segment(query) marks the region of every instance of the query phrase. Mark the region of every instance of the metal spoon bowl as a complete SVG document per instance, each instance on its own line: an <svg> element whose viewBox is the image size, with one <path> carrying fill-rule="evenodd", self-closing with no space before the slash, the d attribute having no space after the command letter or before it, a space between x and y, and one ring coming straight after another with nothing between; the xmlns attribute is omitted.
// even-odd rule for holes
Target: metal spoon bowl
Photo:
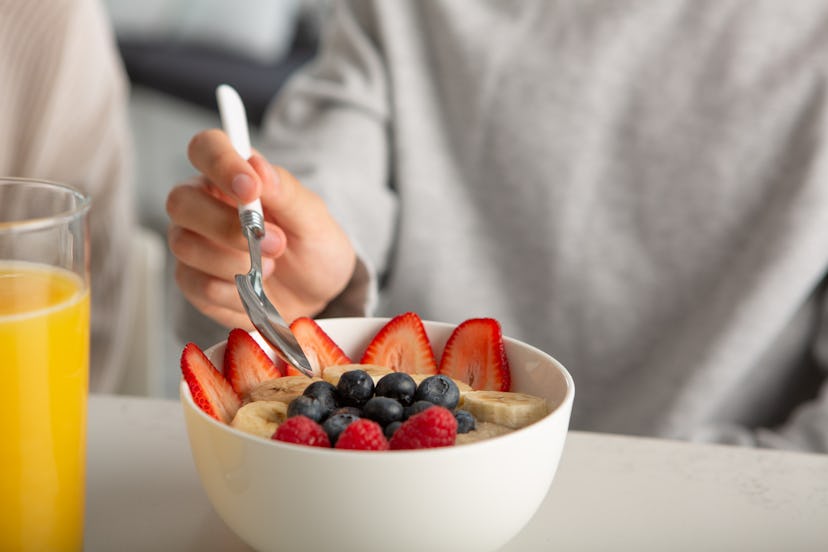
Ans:
<svg viewBox="0 0 828 552"><path fill-rule="evenodd" d="M236 287L249 318L260 334L274 350L279 357L309 377L313 377L313 371L307 358L288 325L265 294L262 282L261 253L260 242L265 233L261 204L258 199L251 203L239 206L239 215L242 228L248 243L251 265L249 273L235 275ZM238 93L230 85L222 84L215 90L223 128L228 135L236 151L246 160L251 156L251 149L245 109Z"/></svg>

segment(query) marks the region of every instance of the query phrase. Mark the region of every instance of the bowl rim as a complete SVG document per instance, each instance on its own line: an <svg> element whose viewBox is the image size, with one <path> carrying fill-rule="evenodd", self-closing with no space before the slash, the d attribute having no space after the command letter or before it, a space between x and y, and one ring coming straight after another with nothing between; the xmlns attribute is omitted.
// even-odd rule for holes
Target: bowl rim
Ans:
<svg viewBox="0 0 828 552"><path fill-rule="evenodd" d="M571 408L574 398L574 380L566 367L551 355L528 343L503 335L503 341L512 345L528 349L532 352L548 359L564 378L565 390L562 398L545 417L530 425L496 437L456 446L409 450L389 450L381 452L393 453L394 457L407 454L418 455L428 454L433 456L458 454L465 450L505 446L514 439L520 439L527 434L540 431L563 411ZM297 452L297 447L291 444L262 438L237 429L210 416L195 404L186 381L181 377L179 383L179 396L181 403L214 427L240 437L246 441L257 445L274 447ZM355 450L305 446L300 449L303 453L327 455L356 454L366 455L370 457L387 457L387 454L376 454L377 451ZM422 319L424 325L439 326L446 328L453 328L460 324L433 321ZM225 339L208 347L204 352L209 358L209 352L227 343ZM390 317L359 317L360 319L381 322L390 320ZM322 319L318 321L353 321L353 317ZM248 332L259 341L257 331Z"/></svg>

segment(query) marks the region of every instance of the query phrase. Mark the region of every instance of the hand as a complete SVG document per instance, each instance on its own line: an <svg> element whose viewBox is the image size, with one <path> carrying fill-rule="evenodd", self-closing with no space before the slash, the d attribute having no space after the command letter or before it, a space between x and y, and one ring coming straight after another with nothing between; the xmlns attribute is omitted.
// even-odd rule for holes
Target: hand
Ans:
<svg viewBox="0 0 828 552"><path fill-rule="evenodd" d="M247 161L238 156L225 133L216 129L199 132L189 143L188 158L201 175L173 188L168 195L166 209L171 221L168 233L169 246L176 259L175 279L184 296L203 314L228 327L252 328L235 287L235 275L249 272L250 263L246 240L241 230L237 208L238 203L247 203L260 197L264 214L266 235L261 242L262 253L263 283L266 294L288 323L299 316L312 316L319 312L345 288L354 270L356 259L354 250L344 231L333 219L321 198L305 187L285 169L271 165L257 152Z"/></svg>

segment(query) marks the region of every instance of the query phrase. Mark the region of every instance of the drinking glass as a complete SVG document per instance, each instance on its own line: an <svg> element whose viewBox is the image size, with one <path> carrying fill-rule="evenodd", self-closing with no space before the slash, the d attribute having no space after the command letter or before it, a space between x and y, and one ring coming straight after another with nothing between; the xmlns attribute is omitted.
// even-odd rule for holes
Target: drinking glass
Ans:
<svg viewBox="0 0 828 552"><path fill-rule="evenodd" d="M87 219L91 199L73 188L57 183L28 179L0 178L0 550L82 550L90 325L89 253Z"/></svg>

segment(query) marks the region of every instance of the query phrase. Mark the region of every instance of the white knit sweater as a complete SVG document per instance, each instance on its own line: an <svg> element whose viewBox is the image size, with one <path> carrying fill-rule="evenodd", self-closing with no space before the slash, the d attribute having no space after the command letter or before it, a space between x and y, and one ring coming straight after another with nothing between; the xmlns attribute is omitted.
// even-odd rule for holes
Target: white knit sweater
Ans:
<svg viewBox="0 0 828 552"><path fill-rule="evenodd" d="M827 325L824 321L824 279L828 265L828 90L828 4L821 0L660 0L483 1L479 0L366 1L336 2L319 59L289 84L268 115L266 152L272 161L285 164L325 197L339 220L349 230L373 276L383 275L380 301L373 312L388 315L414 309L424 318L455 322L474 316L498 317L505 333L550 352L569 368L578 387L571 426L581 429L753 445L828 451Z"/></svg>
<svg viewBox="0 0 828 552"><path fill-rule="evenodd" d="M129 284L128 259L130 236L134 221L131 181L131 147L127 126L127 82L106 17L98 0L0 0L0 175L44 178L68 183L85 191L93 197L90 215L91 251L92 327L90 388L97 391L113 391L119 384L130 315L125 295Z"/></svg>

